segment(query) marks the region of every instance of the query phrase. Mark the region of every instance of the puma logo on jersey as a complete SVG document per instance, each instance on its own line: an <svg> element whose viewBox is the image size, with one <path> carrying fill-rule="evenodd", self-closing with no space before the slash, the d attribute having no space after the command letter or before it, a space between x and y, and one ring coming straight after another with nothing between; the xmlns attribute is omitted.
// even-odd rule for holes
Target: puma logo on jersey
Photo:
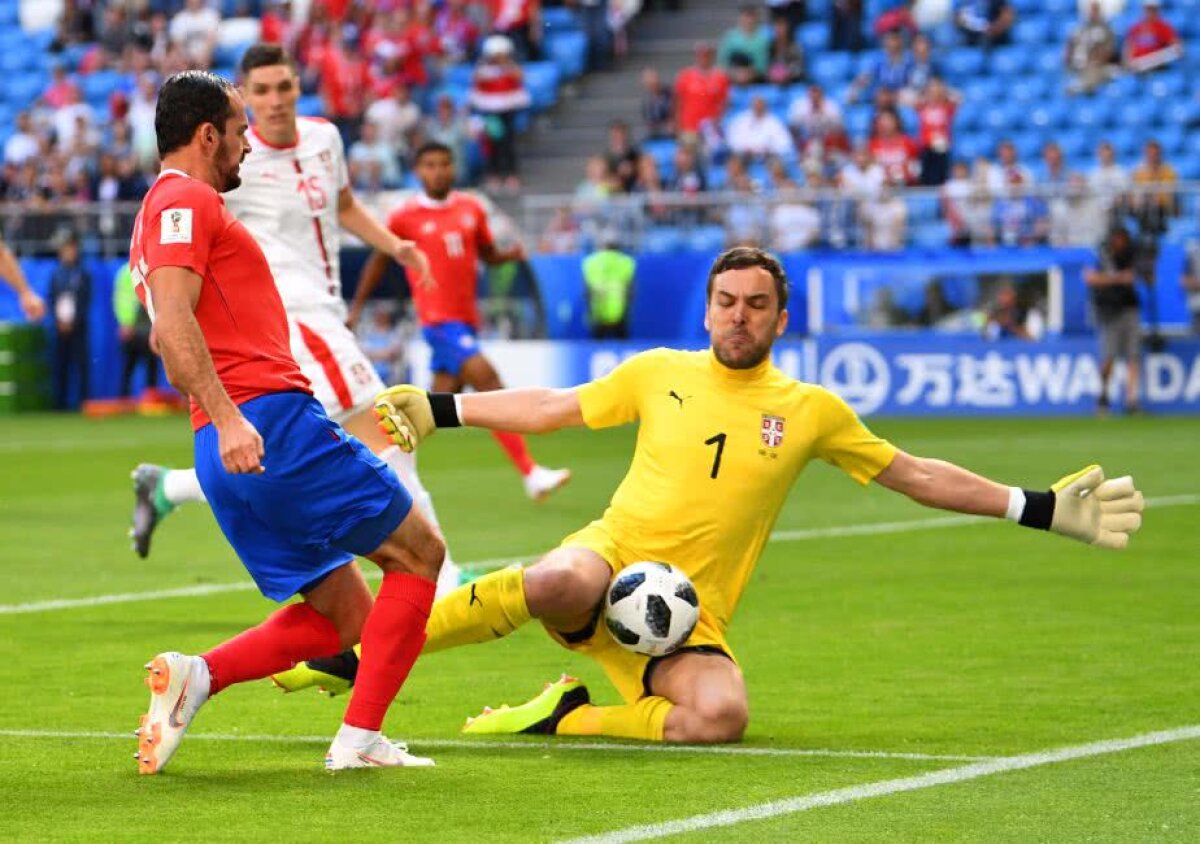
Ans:
<svg viewBox="0 0 1200 844"><path fill-rule="evenodd" d="M680 409L682 409L685 399L686 398L681 396L674 390L669 390L669 397L675 399L679 404Z"/></svg>

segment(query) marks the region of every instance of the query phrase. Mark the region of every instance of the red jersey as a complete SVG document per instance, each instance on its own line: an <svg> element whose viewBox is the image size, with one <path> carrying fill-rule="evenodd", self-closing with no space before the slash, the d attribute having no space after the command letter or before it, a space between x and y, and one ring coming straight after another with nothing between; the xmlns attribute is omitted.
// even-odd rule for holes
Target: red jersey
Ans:
<svg viewBox="0 0 1200 844"><path fill-rule="evenodd" d="M676 81L675 88L678 112L677 119L678 129L685 132L696 132L705 119L717 120L724 113L730 85L728 77L721 69L715 68L705 71L697 67L689 67L680 72Z"/></svg>
<svg viewBox="0 0 1200 844"><path fill-rule="evenodd" d="M447 322L462 322L478 328L477 290L479 251L494 244L484 207L472 197L454 192L440 202L421 195L409 200L388 217L388 227L397 237L415 242L428 258L435 284L428 289L412 284L412 294L419 320L424 327Z"/></svg>
<svg viewBox="0 0 1200 844"><path fill-rule="evenodd" d="M232 400L238 405L264 394L291 391L311 392L310 385L290 352L288 325L284 308L264 254L248 230L227 209L214 188L177 170L164 170L145 197L134 226L129 259L136 292L153 320L155 311L146 280L158 267L186 267L204 279L194 313L212 358L219 379ZM191 405L191 420L195 431L211 421L194 400Z"/></svg>
<svg viewBox="0 0 1200 844"><path fill-rule="evenodd" d="M1129 56L1133 59L1138 59L1159 51L1176 43L1180 39L1173 27L1167 22L1161 18L1156 20L1141 20L1130 29L1125 39Z"/></svg>
<svg viewBox="0 0 1200 844"><path fill-rule="evenodd" d="M938 152L945 152L950 148L951 129L957 106L951 99L941 102L928 102L920 106L917 110L919 122L919 134L920 144L923 149L930 148Z"/></svg>
<svg viewBox="0 0 1200 844"><path fill-rule="evenodd" d="M909 136L897 135L890 138L877 137L869 141L868 145L874 159L883 169L888 183L898 185L911 184L915 182L916 168L919 152L916 144Z"/></svg>

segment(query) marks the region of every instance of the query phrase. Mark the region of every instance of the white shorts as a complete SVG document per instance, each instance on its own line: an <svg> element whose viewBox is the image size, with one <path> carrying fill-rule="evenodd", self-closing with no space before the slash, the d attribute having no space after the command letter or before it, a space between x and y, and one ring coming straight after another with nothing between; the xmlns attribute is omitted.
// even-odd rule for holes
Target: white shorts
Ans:
<svg viewBox="0 0 1200 844"><path fill-rule="evenodd" d="M360 411L372 406L375 396L386 387L353 334L344 324L339 315L309 312L289 316L291 350L303 373L310 380L315 397L322 405L331 419L340 422Z"/></svg>

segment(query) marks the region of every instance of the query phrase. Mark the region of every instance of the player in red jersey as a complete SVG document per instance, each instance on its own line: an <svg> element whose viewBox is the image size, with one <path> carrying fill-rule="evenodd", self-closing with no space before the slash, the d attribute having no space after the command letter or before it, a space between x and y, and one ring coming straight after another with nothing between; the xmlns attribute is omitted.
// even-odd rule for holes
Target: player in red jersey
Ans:
<svg viewBox="0 0 1200 844"><path fill-rule="evenodd" d="M388 219L388 227L398 237L415 242L428 258L434 283L428 286L413 285L412 294L424 337L432 350L433 390L441 392L461 392L465 385L482 392L504 387L491 362L481 353L475 336L480 322L477 304L478 260L491 264L524 259L524 250L518 245L504 251L496 247L483 206L471 196L451 191L456 178L452 151L445 145L428 142L417 151L415 168L424 191L394 211ZM541 500L570 480L569 469L547 469L534 462L522 435L494 431L494 436L523 476L526 492L533 500ZM350 311L351 325L361 314L363 306L382 278L392 257L376 251L364 266Z"/></svg>
<svg viewBox="0 0 1200 844"><path fill-rule="evenodd" d="M169 762L199 708L214 694L234 684L269 676L304 660L332 655L362 640L364 648L356 685L342 724L325 757L326 769L432 765L380 735L381 722L421 650L444 546L395 475L363 445L327 417L290 351L287 316L265 255L249 231L226 208L220 194L240 185L239 167L249 148L244 102L230 83L206 71L186 71L170 77L160 90L155 122L162 172L144 200L131 241L131 269L136 291L155 323L159 348L171 383L191 397L197 476L220 527L264 595L279 602L301 595L261 623L198 657L165 651L146 664L152 701L138 731L138 764L141 774L157 774ZM353 557L366 556L384 571L378 599L374 599Z"/></svg>

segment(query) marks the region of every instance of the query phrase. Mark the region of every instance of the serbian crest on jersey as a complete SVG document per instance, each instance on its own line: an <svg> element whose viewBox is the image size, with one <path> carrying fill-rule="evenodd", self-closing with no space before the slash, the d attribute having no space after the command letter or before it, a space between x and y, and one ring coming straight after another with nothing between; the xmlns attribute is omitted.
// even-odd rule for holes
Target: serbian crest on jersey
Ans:
<svg viewBox="0 0 1200 844"><path fill-rule="evenodd" d="M781 445L784 435L785 423L785 419L781 417L763 414L761 425L761 438L764 444L771 448L775 448Z"/></svg>

